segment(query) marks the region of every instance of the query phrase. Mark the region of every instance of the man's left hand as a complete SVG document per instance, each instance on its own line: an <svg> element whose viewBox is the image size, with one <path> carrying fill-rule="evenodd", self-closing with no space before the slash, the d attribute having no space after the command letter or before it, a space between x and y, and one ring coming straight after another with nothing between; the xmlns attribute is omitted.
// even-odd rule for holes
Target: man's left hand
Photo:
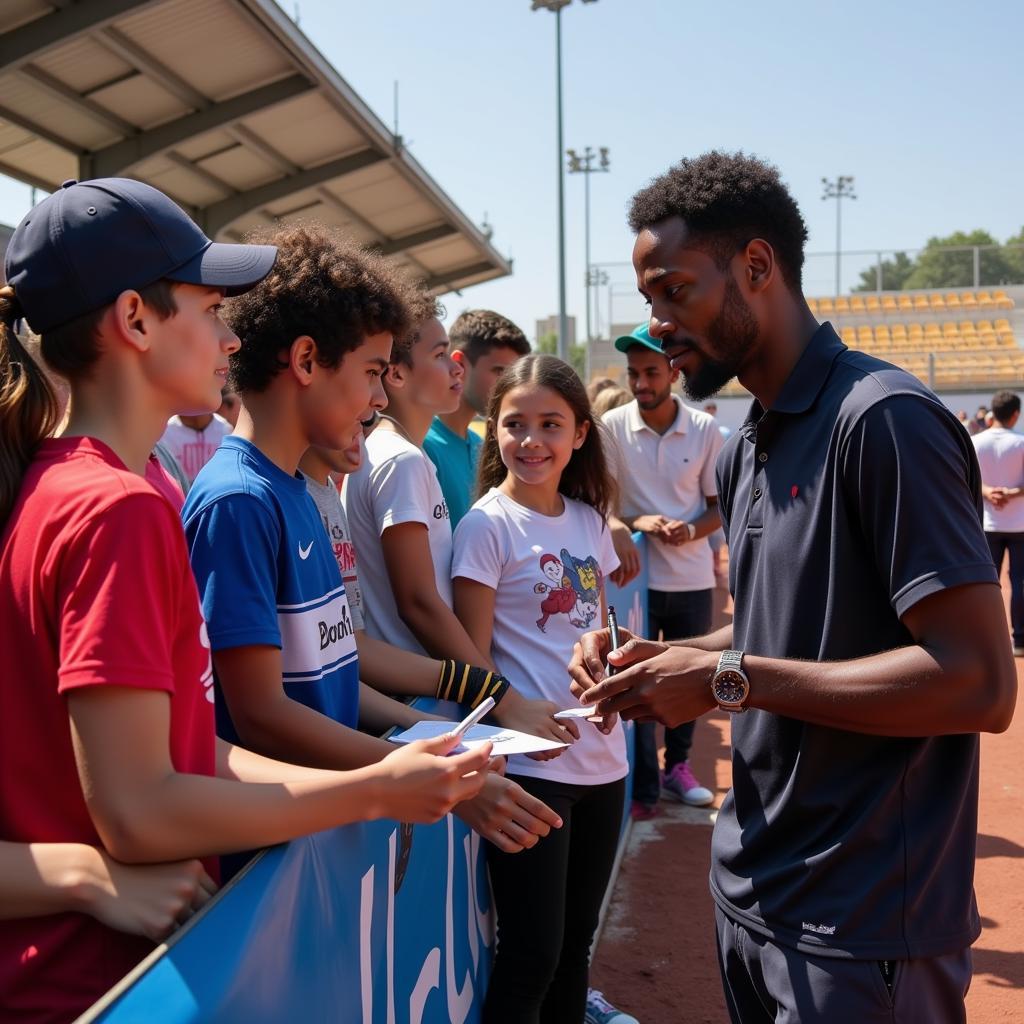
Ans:
<svg viewBox="0 0 1024 1024"><path fill-rule="evenodd" d="M608 656L609 664L619 669L616 674L587 690L581 701L586 704L597 703L603 715L617 713L627 720L656 720L667 726L674 726L692 721L715 707L710 688L710 682L718 663L718 653L671 645L653 656L643 657L649 644L631 641Z"/></svg>

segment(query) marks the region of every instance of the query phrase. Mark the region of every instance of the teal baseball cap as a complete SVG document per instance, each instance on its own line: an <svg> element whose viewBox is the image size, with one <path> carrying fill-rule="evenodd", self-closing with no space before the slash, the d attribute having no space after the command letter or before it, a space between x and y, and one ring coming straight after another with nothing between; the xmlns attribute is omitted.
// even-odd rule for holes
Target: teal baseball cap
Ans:
<svg viewBox="0 0 1024 1024"><path fill-rule="evenodd" d="M658 353L664 354L660 343L651 337L647 323L641 323L629 334L615 338L614 347L619 351L625 353L634 345L641 344Z"/></svg>

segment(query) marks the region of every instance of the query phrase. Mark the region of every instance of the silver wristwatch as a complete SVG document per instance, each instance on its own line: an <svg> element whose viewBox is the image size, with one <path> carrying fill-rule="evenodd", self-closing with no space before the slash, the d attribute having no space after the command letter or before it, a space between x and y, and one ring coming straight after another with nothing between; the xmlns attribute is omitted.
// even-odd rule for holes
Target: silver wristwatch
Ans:
<svg viewBox="0 0 1024 1024"><path fill-rule="evenodd" d="M716 670L711 681L712 694L719 707L723 710L732 713L739 713L745 711L750 689L749 679L742 669L743 651L726 650L721 653Z"/></svg>

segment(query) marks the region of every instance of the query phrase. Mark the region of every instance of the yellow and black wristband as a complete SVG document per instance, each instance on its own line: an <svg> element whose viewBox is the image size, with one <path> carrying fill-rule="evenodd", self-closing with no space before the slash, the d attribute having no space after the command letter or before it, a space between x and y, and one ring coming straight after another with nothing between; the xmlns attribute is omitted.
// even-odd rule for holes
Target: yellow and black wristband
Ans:
<svg viewBox="0 0 1024 1024"><path fill-rule="evenodd" d="M498 673L464 663L443 659L436 694L438 699L454 701L474 708L488 697L492 697L497 705L510 689L510 682Z"/></svg>

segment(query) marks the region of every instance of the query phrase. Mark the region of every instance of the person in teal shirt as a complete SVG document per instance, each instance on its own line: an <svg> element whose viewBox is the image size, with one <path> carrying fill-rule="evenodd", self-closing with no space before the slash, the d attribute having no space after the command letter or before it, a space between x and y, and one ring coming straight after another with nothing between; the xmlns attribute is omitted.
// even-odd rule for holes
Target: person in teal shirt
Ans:
<svg viewBox="0 0 1024 1024"><path fill-rule="evenodd" d="M435 417L422 446L436 468L438 479L449 510L453 530L475 500L477 466L483 438L470 427L477 415L485 416L492 389L503 371L521 357L530 352L530 346L522 330L504 316L489 310L469 310L461 314L454 322L449 332L453 358L465 368L464 384L459 407L455 412Z"/></svg>

